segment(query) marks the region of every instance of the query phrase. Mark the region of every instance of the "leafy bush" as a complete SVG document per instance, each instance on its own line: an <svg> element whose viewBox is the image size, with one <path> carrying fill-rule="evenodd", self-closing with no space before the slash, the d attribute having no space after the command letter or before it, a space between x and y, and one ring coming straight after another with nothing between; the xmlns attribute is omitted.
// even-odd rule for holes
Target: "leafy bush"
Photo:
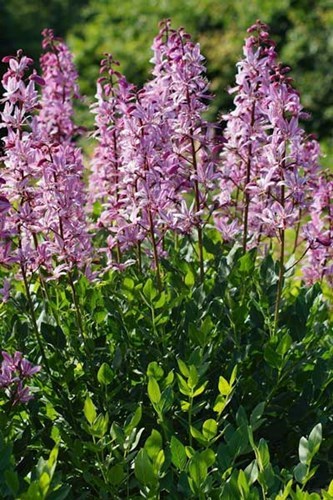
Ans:
<svg viewBox="0 0 333 500"><path fill-rule="evenodd" d="M237 77L235 110L229 114L225 133L204 118L209 94L200 50L183 30L173 30L167 20L155 40L153 77L140 91L127 82L110 55L102 60L95 112L97 144L92 155L89 194L85 194L83 157L73 138L83 132L73 124L72 98L79 97L76 73L68 47L49 30L44 30L43 76L28 72L32 61L21 53L5 58L3 126L6 130L1 187L1 230L2 294L0 336L4 354L0 374L0 490L3 498L32 499L96 498L305 499L333 498L332 467L332 313L328 290L332 279L332 215L330 206L331 178L318 167L318 144L301 129L302 107L285 68L279 62L265 25L259 22L251 28Z"/></svg>

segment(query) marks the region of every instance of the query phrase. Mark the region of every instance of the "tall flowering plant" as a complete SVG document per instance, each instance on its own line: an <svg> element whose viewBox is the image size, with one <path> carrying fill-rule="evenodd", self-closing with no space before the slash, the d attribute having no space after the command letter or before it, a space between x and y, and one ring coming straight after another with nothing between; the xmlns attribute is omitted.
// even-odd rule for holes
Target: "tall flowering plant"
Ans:
<svg viewBox="0 0 333 500"><path fill-rule="evenodd" d="M96 228L102 228L107 231L107 248L101 249L107 253L110 266L121 265L121 254L139 242L142 238L140 231L126 215L129 211L129 201L127 197L127 187L128 179L125 180L125 175L128 168L124 161L124 142L126 142L125 121L127 116L135 106L136 93L135 89L117 69L118 62L114 60L110 54L106 54L101 63L100 77L97 83L96 103L92 105L91 110L95 115L95 128L94 136L98 142L91 161L91 174L89 178L89 193L88 204L90 211L95 204L100 205Z"/></svg>
<svg viewBox="0 0 333 500"><path fill-rule="evenodd" d="M275 324L277 324L284 273L286 246L285 236L287 228L296 228L294 251L298 243L299 227L302 217L309 207L313 185L318 174L318 164L319 150L318 143L312 138L307 137L300 124L300 120L306 118L301 104L299 95L292 85L292 80L288 75L289 69L278 62L274 43L270 38L267 26L259 21L248 30L250 35L245 42L243 59L238 65L234 101L235 109L224 117L226 121L226 143L222 156L220 193L219 200L221 208L220 213L215 215L216 224L225 239L233 239L242 233L242 244L244 253L249 246L256 246L264 238L277 238L279 245L279 274L275 312Z"/></svg>
<svg viewBox="0 0 333 500"><path fill-rule="evenodd" d="M33 61L25 56L19 51L16 57L9 56L3 59L9 66L2 80L4 91L3 98L4 108L1 114L1 126L7 129L7 134L4 139L4 166L1 194L11 205L4 228L6 240L2 253L2 260L5 264L18 263L24 275L43 267L50 275L57 264L59 273L76 266L82 267L89 258L91 248L83 208L85 201L83 180L83 165L81 151L74 146L73 135L76 129L72 119L73 111L72 98L78 95L76 79L77 75L72 61L72 57L66 46L55 38L51 30L45 30L43 46L47 51L41 58L43 78L38 76L35 72L29 75L28 71ZM43 88L41 98L35 87L35 83L41 84Z"/></svg>
<svg viewBox="0 0 333 500"><path fill-rule="evenodd" d="M161 116L164 124L167 124L170 138L170 147L169 161L173 179L170 183L173 187L174 192L181 195L178 199L178 205L174 215L174 227L181 232L191 232L193 228L197 228L198 242L198 248L201 278L203 278L203 259L202 230L213 207L212 200L212 193L216 188L218 154L221 142L217 133L216 125L207 122L203 116L211 96L209 92L204 61L199 45L192 42L191 37L182 29L175 30L171 28L171 22L167 20L161 24L161 29L153 44L154 54L152 60L154 65L153 74L155 78L147 85L148 95L153 94L162 111ZM188 193L194 194L193 202L189 205L186 200Z"/></svg>
<svg viewBox="0 0 333 500"><path fill-rule="evenodd" d="M307 209L311 184L318 171L319 146L315 140L307 137L299 122L307 116L303 111L298 92L293 88L291 80L288 76L289 68L283 66L278 62L274 42L270 39L267 26L258 22L248 30L250 35L246 40L244 48L244 58L238 65L238 73L236 79L236 87L231 91L236 93L234 110L224 117L226 121L226 144L222 155L221 180L219 201L222 208L219 215L216 215L216 223L225 239L234 239L239 232L243 235L242 242L244 252L250 244L255 245L264 237L276 237L282 242L285 230L298 224L302 213Z"/></svg>
<svg viewBox="0 0 333 500"><path fill-rule="evenodd" d="M71 53L62 40L56 38L52 30L47 29L43 31L43 47L45 51L41 58L42 75L45 82L42 91L40 102L40 109L37 119L39 137L44 158L39 162L42 173L40 183L40 202L44 210L42 220L47 251L52 255L56 255L58 265L55 275L70 270L74 267L84 267L89 261L91 253L91 245L84 212L85 197L83 179L83 162L81 150L75 146L73 138L77 131L73 118L73 99L80 98L77 81L78 75L73 62Z"/></svg>
<svg viewBox="0 0 333 500"><path fill-rule="evenodd" d="M1 101L4 105L1 115L0 127L7 129L7 134L4 138L4 155L2 159L4 163L2 174L3 180L0 186L2 199L9 199L11 207L2 226L5 240L2 246L2 263L8 265L14 263L18 263L24 276L29 272L37 269L41 259L41 256L37 247L37 241L42 230L40 222L42 211L39 201L39 188L40 172L39 163L42 157L37 130L36 112L39 107L39 98L35 86L35 82L43 84L43 80L34 73L29 73L29 68L32 64L32 60L18 51L17 55L5 57L3 61L9 66L2 79L2 83L4 90L3 97Z"/></svg>
<svg viewBox="0 0 333 500"><path fill-rule="evenodd" d="M101 186L101 201L106 192L110 193L108 210L104 202L100 223L105 227L108 220L113 234L109 239L110 246L121 245L123 250L133 245L139 246L144 239L149 239L155 265L158 269L159 256L164 254L163 243L165 236L169 230L190 234L194 227L198 229L200 267L203 275L202 240L202 227L208 207L209 192L215 187L217 157L213 131L202 115L206 108L205 100L209 97L203 61L199 48L182 29L174 31L168 21L162 24L160 32L153 44L153 78L139 91L135 91L120 74L110 66L111 58L103 60L101 69L104 74L98 84L97 103L93 108L96 118L98 144L93 161L92 185ZM194 191L195 197L193 204L187 204L188 195Z"/></svg>
<svg viewBox="0 0 333 500"><path fill-rule="evenodd" d="M4 140L4 157L3 182L0 187L2 200L9 200L10 208L1 229L6 241L2 246L2 263L7 265L18 264L29 304L32 322L44 363L47 367L47 360L37 321L30 285L30 278L36 271L43 270L39 275L45 289L44 274L49 278L57 278L62 274L67 274L77 310L78 304L71 271L77 268L89 270L91 255L91 245L84 213L85 194L84 194L82 153L74 144L73 134L77 131L73 121L73 98L78 96L75 70L70 52L62 41L56 39L51 30L45 30L43 46L46 52L41 59L43 78L28 70L33 62L19 51L16 56L8 56L3 60L9 67L2 80L4 91L3 98L4 108L1 114L1 126L8 130ZM2 288L4 297L8 298L8 286L6 282ZM40 97L35 87L36 82L43 87Z"/></svg>

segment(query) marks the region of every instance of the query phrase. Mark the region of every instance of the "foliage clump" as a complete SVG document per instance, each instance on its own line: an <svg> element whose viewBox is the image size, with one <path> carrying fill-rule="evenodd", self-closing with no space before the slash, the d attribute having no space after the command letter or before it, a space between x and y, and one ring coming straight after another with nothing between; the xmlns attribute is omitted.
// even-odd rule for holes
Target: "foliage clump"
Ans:
<svg viewBox="0 0 333 500"><path fill-rule="evenodd" d="M300 499L333 499L331 433L332 314L329 297L332 280L333 218L330 199L333 178L319 166L319 145L302 127L303 109L287 68L280 63L266 25L258 21L250 28L236 79L234 109L224 117L225 129L205 117L211 98L201 49L182 28L177 30L166 20L154 41L151 79L140 89L128 82L109 53L102 60L93 112L95 116L94 149L90 158L85 158L75 139L84 131L73 122L73 99L80 99L76 70L68 47L49 30L43 31L42 75L30 70L33 61L21 52L5 57L1 125L6 132L0 185L2 292L0 336L4 359L0 369L0 488L2 497L24 499L105 498ZM33 399L26 382L34 374Z"/></svg>

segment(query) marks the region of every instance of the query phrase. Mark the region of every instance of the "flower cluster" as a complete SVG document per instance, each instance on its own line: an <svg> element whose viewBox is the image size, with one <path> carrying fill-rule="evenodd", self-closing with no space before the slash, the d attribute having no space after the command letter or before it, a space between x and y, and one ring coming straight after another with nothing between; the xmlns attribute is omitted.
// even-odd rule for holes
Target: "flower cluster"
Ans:
<svg viewBox="0 0 333 500"><path fill-rule="evenodd" d="M41 367L37 365L34 365L22 356L20 352L15 352L13 356L4 351L2 351L3 360L0 366L0 389L4 389L11 402L12 406L21 403L26 403L33 398L28 385L26 385L32 376L40 371Z"/></svg>
<svg viewBox="0 0 333 500"><path fill-rule="evenodd" d="M81 150L75 146L74 139L77 129L73 121L73 99L80 98L77 83L78 75L72 60L72 56L67 46L60 40L55 37L51 29L43 31L43 47L45 52L41 58L42 73L45 84L42 89L40 104L41 108L37 118L38 124L38 131L44 154L44 159L40 163L42 175L39 185L41 189L41 204L44 208L43 217L43 223L47 236L47 252L57 256L58 266L55 273L56 277L61 273L71 269L76 266L82 267L88 263L91 253L91 246L84 211L85 199L83 179L83 162Z"/></svg>
<svg viewBox="0 0 333 500"><path fill-rule="evenodd" d="M77 82L78 74L73 62L73 57L66 44L60 39L56 37L51 29L45 29L42 33L43 36L42 47L45 51L40 60L44 84L40 101L41 109L38 116L38 121L40 125L40 133L43 134L46 142L52 141L54 143L73 142L73 136L79 131L73 121L73 99L81 99Z"/></svg>
<svg viewBox="0 0 333 500"><path fill-rule="evenodd" d="M249 28L242 60L238 63L233 110L223 116L225 127L223 137L219 126L204 119L210 98L204 60L199 47L182 28L175 30L168 19L162 23L153 44L152 70L151 79L139 90L119 72L118 64L109 54L102 59L95 103L90 107L95 116L94 137L97 141L89 167L90 172L88 192L85 196L83 154L74 141L80 130L74 123L73 100L80 98L77 81L78 77L69 48L48 29L43 31L42 78L30 70L32 61L20 52L3 60L9 67L2 79L4 90L0 126L7 129L4 145L4 167L0 184L0 261L7 266L17 263L25 275L41 268L55 278L75 268L89 270L92 257L91 237L86 220L86 213L93 214L90 229L103 243L99 251L107 255L107 268L121 268L134 261L128 257L136 255L140 268L142 252L150 256L157 271L160 257L166 257L166 242L173 233L186 235L193 239L203 277L203 228L213 220L225 241L241 241L244 252L268 239L278 241L280 249L280 269L284 268L286 248L285 231L294 228L295 240L291 248L308 255L303 274L308 282L332 275L332 219L330 203L332 184L319 169L320 148L317 141L302 130L301 121L307 117L289 74L290 69L280 63L267 26L259 21ZM40 96L35 84L41 85Z"/></svg>
<svg viewBox="0 0 333 500"><path fill-rule="evenodd" d="M42 156L39 142L36 135L37 122L34 114L39 106L39 97L35 86L35 82L43 84L43 80L34 73L27 77L29 68L32 64L32 60L18 51L16 56L9 56L2 59L8 66L7 72L3 75L2 83L5 90L2 101L4 106L1 116L0 126L7 129L7 134L4 139L4 155L3 160L5 167L2 171L3 181L0 186L1 196L9 200L11 207L6 216L3 227L4 238L1 250L1 260L3 264L9 265L16 261L24 271L35 269L38 258L38 251L34 245L40 231L41 208L38 199L38 190L36 186L40 177L39 162ZM11 244L13 239L17 242L13 245Z"/></svg>
<svg viewBox="0 0 333 500"><path fill-rule="evenodd" d="M244 48L244 59L239 63L235 89L231 90L237 94L234 100L235 109L224 117L226 121L225 137L226 141L221 160L221 172L222 176L219 199L221 210L215 218L217 227L225 239L233 239L239 234L243 234L243 250L249 245L256 245L264 237L281 237L281 232L290 227L295 227L299 223L301 215L308 207L311 183L318 173L319 146L315 140L307 137L300 125L300 120L306 117L301 105L299 95L292 85L291 80L288 76L289 68L278 63L274 42L270 39L267 26L259 22L249 29L250 35L246 40Z"/></svg>
<svg viewBox="0 0 333 500"><path fill-rule="evenodd" d="M64 43L56 39L51 30L45 30L43 46L47 52L40 58L44 77L40 77L34 72L29 76L28 71L33 62L19 51L16 57L10 56L3 59L9 65L2 81L5 90L2 100L5 104L1 117L1 126L7 128L7 135L4 140L4 159L3 182L0 187L3 204L8 213L2 226L2 234L4 238L1 250L1 262L7 265L18 263L24 276L42 267L50 275L56 276L76 266L82 267L88 263L91 253L91 246L86 224L84 210L85 199L83 180L83 164L81 151L74 145L73 138L76 128L72 120L73 110L72 98L78 97L77 74L72 61L72 56ZM42 92L40 97L35 87L36 82L42 86ZM8 199L11 205L10 211L4 201Z"/></svg>
<svg viewBox="0 0 333 500"><path fill-rule="evenodd" d="M157 266L157 257L164 254L163 242L168 230L190 234L193 228L202 226L208 206L208 200L214 187L217 156L213 131L203 117L208 97L208 89L202 57L198 46L183 29L172 30L169 21L162 24L160 32L153 44L153 78L139 91L129 84L123 76L114 69L114 62L110 55L102 61L101 71L102 75L98 83L97 104L92 107L96 117L96 137L99 143L94 155L91 180L93 202L100 201L103 209L98 223L111 232L108 241L110 250L116 247L123 251L148 239ZM194 203L188 203L188 194L195 191Z"/></svg>
<svg viewBox="0 0 333 500"><path fill-rule="evenodd" d="M309 208L310 216L310 221L304 226L303 231L304 236L309 246L309 250L307 256L303 269L304 278L310 284L320 281L325 277L332 286L333 284L333 188L333 179L332 174L328 173L320 176L317 181L313 193L313 199Z"/></svg>

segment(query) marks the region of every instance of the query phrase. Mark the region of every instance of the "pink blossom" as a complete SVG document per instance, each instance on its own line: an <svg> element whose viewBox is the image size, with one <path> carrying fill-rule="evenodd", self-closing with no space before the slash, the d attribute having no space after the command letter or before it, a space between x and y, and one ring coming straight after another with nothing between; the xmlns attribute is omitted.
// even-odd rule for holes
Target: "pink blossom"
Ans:
<svg viewBox="0 0 333 500"><path fill-rule="evenodd" d="M300 102L299 95L292 85L288 73L290 68L282 66L277 59L277 55L273 41L269 38L268 27L259 21L249 29L250 36L246 39L244 47L244 58L238 64L238 72L236 78L236 87L231 90L235 94L233 111L224 116L226 123L225 137L226 141L222 154L220 193L217 200L220 204L219 216L215 216L217 227L223 230L227 218L232 222L235 218L247 233L243 235L243 249L264 237L280 236L280 232L290 227L295 227L300 221L300 214L308 209L311 198L312 184L317 175L319 151L318 143L312 137L307 137L300 125L300 120L306 117ZM222 225L218 222L220 218L224 221Z"/></svg>

